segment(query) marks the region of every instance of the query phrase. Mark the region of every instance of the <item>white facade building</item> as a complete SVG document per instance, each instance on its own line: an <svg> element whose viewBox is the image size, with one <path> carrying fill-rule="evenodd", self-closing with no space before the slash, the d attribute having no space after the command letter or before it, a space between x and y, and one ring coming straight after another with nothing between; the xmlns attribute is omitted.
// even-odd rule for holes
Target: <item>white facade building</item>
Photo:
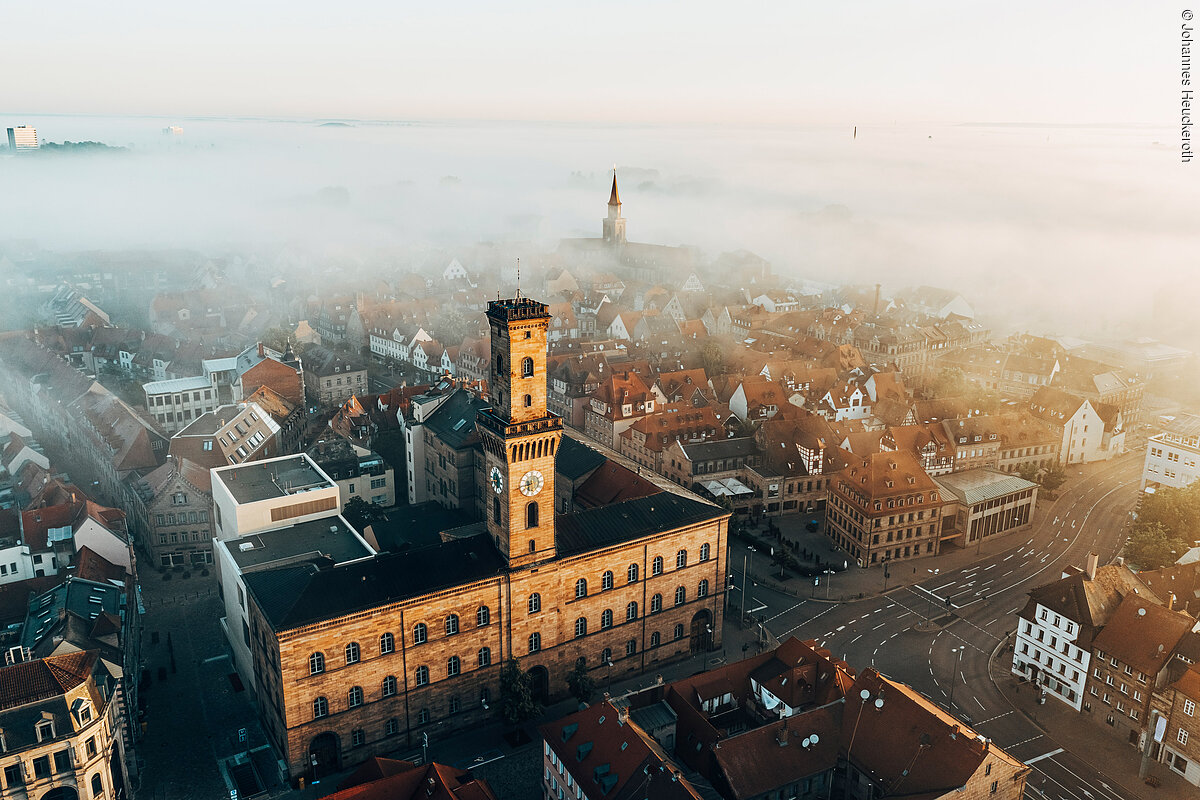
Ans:
<svg viewBox="0 0 1200 800"><path fill-rule="evenodd" d="M239 538L255 532L320 518L338 513L341 507L339 488L306 454L298 454L211 470L214 513L214 537L221 541Z"/></svg>
<svg viewBox="0 0 1200 800"><path fill-rule="evenodd" d="M1200 415L1184 414L1178 417L1160 433L1148 439L1141 483L1142 490L1148 487L1157 489L1162 487L1183 488L1195 481L1200 475L1197 465L1200 461Z"/></svg>
<svg viewBox="0 0 1200 800"><path fill-rule="evenodd" d="M206 377L196 376L147 383L143 385L147 410L165 431L171 434L178 432L196 419L220 406L216 384Z"/></svg>

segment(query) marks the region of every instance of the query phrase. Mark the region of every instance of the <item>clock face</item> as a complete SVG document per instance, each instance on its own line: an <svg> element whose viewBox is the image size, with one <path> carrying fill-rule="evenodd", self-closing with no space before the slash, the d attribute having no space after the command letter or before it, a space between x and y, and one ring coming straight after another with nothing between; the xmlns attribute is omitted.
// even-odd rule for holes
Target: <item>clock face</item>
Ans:
<svg viewBox="0 0 1200 800"><path fill-rule="evenodd" d="M532 497L542 490L544 483L543 475L538 471L534 470L526 473L522 478L520 482L520 491L526 496Z"/></svg>
<svg viewBox="0 0 1200 800"><path fill-rule="evenodd" d="M504 486L503 476L498 467L494 466L493 467L490 473L490 482L493 489L496 494L501 494L503 490Z"/></svg>

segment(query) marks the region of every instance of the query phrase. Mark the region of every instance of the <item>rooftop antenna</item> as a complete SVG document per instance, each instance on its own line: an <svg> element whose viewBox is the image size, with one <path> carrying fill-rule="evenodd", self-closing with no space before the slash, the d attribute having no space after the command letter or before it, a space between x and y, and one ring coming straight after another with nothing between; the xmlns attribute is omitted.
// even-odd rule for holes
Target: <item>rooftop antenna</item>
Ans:
<svg viewBox="0 0 1200 800"><path fill-rule="evenodd" d="M519 256L516 260L516 282L517 286L516 291L516 298L520 300L520 261Z"/></svg>

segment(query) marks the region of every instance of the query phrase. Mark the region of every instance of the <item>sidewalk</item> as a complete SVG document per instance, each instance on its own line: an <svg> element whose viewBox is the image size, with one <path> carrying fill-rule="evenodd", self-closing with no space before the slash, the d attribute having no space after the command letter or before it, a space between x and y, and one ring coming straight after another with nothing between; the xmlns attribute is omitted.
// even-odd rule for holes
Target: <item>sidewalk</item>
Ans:
<svg viewBox="0 0 1200 800"><path fill-rule="evenodd" d="M1021 684L1011 672L1011 652L1006 644L995 652L989 662L989 672L994 683L1011 706L1044 732L1046 737L1086 763L1126 798L1146 800L1166 798L1173 800L1195 800L1200 793L1197 788L1172 771L1165 763L1151 763L1147 776L1160 780L1160 786L1151 788L1138 775L1141 763L1140 751L1110 735L1066 705L1051 698L1044 704L1037 703L1038 690L1031 684ZM1036 770L1028 783L1037 787Z"/></svg>

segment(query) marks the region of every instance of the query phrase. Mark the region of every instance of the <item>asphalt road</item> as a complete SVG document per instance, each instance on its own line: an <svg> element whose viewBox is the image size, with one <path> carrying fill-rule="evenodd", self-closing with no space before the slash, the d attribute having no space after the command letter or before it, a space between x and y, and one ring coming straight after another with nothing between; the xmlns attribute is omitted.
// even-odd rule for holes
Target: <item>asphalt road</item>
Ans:
<svg viewBox="0 0 1200 800"><path fill-rule="evenodd" d="M1069 480L1054 503L1039 503L1033 527L1012 540L1010 548L984 555L969 567L935 573L937 558L913 563L916 569L931 572L920 584L891 590L883 596L836 604L789 596L756 584L748 587L746 604L777 638L813 639L855 667L871 665L893 678L909 684L940 705L951 710L1009 752L1033 766L1029 796L1057 800L1118 800L1124 796L1117 787L1051 740L1009 704L989 678L988 659L998 648L997 660L1012 659L1002 644L1017 625L1017 613L1025 606L1028 590L1056 579L1067 566L1083 566L1089 551L1099 552L1101 564L1111 561L1122 545L1124 524L1136 500L1142 464L1141 454L1131 453L1112 463L1068 468ZM742 584L741 565L733 559L737 587ZM811 589L819 597L826 586Z"/></svg>

